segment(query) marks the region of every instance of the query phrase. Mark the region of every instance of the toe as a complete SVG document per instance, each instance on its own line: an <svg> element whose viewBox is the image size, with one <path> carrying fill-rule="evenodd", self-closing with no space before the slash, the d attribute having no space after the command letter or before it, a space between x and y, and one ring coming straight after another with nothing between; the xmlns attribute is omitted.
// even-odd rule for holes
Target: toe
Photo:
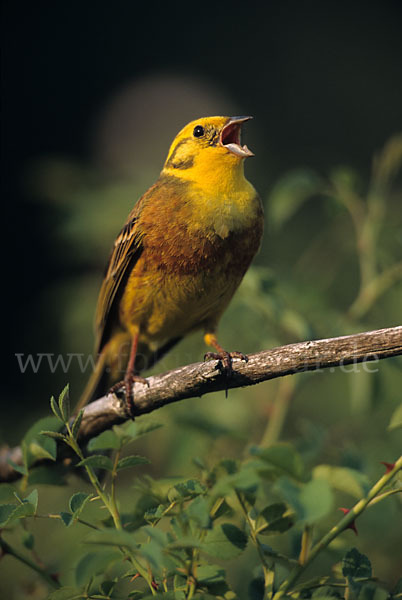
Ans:
<svg viewBox="0 0 402 600"><path fill-rule="evenodd" d="M238 351L234 351L230 353L230 357L233 358L237 358L245 362L248 362L248 356Z"/></svg>
<svg viewBox="0 0 402 600"><path fill-rule="evenodd" d="M215 360L220 360L222 356L221 354L213 352L208 352L204 354L204 361Z"/></svg>

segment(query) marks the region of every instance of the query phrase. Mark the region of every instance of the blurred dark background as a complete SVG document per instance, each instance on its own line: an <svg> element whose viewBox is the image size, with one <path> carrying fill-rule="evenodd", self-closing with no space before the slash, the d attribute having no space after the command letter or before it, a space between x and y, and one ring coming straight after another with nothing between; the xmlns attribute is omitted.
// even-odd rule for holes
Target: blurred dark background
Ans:
<svg viewBox="0 0 402 600"><path fill-rule="evenodd" d="M261 254L222 322L223 344L248 352L283 343L385 327L400 324L402 297L399 277L367 307L359 298L359 261L351 218L337 195L343 184L366 202L373 179L373 158L402 128L402 3L398 0L239 2L207 4L99 2L2 2L2 221L3 259L2 312L1 437L14 444L34 418L47 413L49 397L70 382L74 401L78 397L89 371L82 373L75 358L67 369L49 369L47 356L89 355L92 348L92 320L99 286L111 244L136 200L156 178L173 137L190 119L213 114L251 114L255 120L247 125L246 140L256 156L246 164L247 175L259 191L266 207L267 225ZM297 385L289 391L276 382L232 394L226 399L193 400L193 423L184 404L159 412L169 426L149 451L153 456L155 473L168 473L174 457L176 469L185 471L195 444L200 452L208 448L208 419L242 432L239 438L215 437L214 454L237 456L246 440L276 439L280 431L263 430L277 393L293 398L288 417L280 427L284 439L295 440L311 453L313 439L322 439L314 459L361 468L372 476L371 460L393 460L398 442L396 437L384 439L384 430L395 407L401 382L399 359L385 361L378 374L336 372L295 378ZM401 178L382 190L385 215L375 252L376 270L392 268L402 257ZM196 334L159 366L159 370L200 359L205 349ZM29 365L22 374L15 354L38 361L38 353L46 354L36 374ZM294 207L280 227L270 227L281 209L280 198ZM377 544L376 532L385 528L381 515L374 518L366 546ZM395 567L387 563L380 545L377 556L384 577L395 577ZM335 190L330 201L323 191L329 180ZM296 211L300 188L308 200ZM197 418L205 429L194 438ZM396 164L399 145L388 154ZM243 400L247 392L254 410ZM152 448L163 448L163 457Z"/></svg>

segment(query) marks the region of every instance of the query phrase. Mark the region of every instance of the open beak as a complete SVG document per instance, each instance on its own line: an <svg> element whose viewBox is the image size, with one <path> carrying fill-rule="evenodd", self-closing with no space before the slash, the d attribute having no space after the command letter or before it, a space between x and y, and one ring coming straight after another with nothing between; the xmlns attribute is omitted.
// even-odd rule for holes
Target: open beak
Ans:
<svg viewBox="0 0 402 600"><path fill-rule="evenodd" d="M228 122L223 128L221 132L219 141L220 145L234 154L243 158L253 156L255 155L250 151L246 145L241 145L240 136L241 138L241 127L243 123L251 119L251 116L242 116L240 117L231 117Z"/></svg>

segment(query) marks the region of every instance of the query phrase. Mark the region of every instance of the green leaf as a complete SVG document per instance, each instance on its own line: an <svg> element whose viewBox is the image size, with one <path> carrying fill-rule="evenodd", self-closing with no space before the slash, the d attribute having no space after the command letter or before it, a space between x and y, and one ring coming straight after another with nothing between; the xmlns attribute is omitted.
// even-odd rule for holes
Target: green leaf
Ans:
<svg viewBox="0 0 402 600"><path fill-rule="evenodd" d="M109 471L113 471L113 464L111 460L108 456L98 455L92 455L80 461L76 466L85 466L90 467L94 469L104 469Z"/></svg>
<svg viewBox="0 0 402 600"><path fill-rule="evenodd" d="M168 540L167 533L159 529L146 525L141 530L162 547L166 546L168 544Z"/></svg>
<svg viewBox="0 0 402 600"><path fill-rule="evenodd" d="M54 437L59 437L59 431L63 426L58 419L52 416L48 416L39 420L32 425L26 433L23 439L26 449L28 466L40 459L45 459L56 460L56 443ZM47 432L53 432L57 435L44 435L43 433L44 429Z"/></svg>
<svg viewBox="0 0 402 600"><path fill-rule="evenodd" d="M258 486L260 482L260 478L256 470L245 465L241 470L219 478L217 482L213 487L210 493L211 497L225 496L231 493L231 491L235 489L236 491L241 492L250 500L255 496ZM253 500L249 503L253 504Z"/></svg>
<svg viewBox="0 0 402 600"><path fill-rule="evenodd" d="M158 503L164 503L168 501L168 494L178 482L179 483L187 480L181 477L168 477L155 480L147 474L140 480L136 480L134 487L141 492L141 495L151 497L159 501L152 504L156 505Z"/></svg>
<svg viewBox="0 0 402 600"><path fill-rule="evenodd" d="M387 590L384 589L375 584L376 583L365 583L361 586L361 590L358 596L358 600L390 600L392 597Z"/></svg>
<svg viewBox="0 0 402 600"><path fill-rule="evenodd" d="M369 481L366 475L356 470L350 468L327 465L319 465L313 469L313 475L314 479L325 479L334 488L338 490L349 494L358 499L365 495L369 487Z"/></svg>
<svg viewBox="0 0 402 600"><path fill-rule="evenodd" d="M302 487L300 495L300 502L303 508L302 521L311 524L316 522L328 514L333 509L333 495L328 483L324 480L316 479L311 481Z"/></svg>
<svg viewBox="0 0 402 600"><path fill-rule="evenodd" d="M285 477L281 477L276 483L274 487L275 492L279 494L294 510L298 519L302 519L304 512L303 507L300 502L300 487L291 480Z"/></svg>
<svg viewBox="0 0 402 600"><path fill-rule="evenodd" d="M272 523L279 519L283 517L284 513L286 513L288 509L285 503L278 502L269 505L259 512L264 519L267 524Z"/></svg>
<svg viewBox="0 0 402 600"><path fill-rule="evenodd" d="M284 477L276 482L276 489L295 511L299 523L306 523L311 524L317 521L330 512L333 506L333 495L328 483L326 481L317 479L301 486L296 485L289 479Z"/></svg>
<svg viewBox="0 0 402 600"><path fill-rule="evenodd" d="M152 523L158 521L162 518L163 514L167 507L167 506L163 504L157 505L159 506L149 508L144 514L144 519L149 522Z"/></svg>
<svg viewBox="0 0 402 600"><path fill-rule="evenodd" d="M227 502L224 498L219 498L215 503L211 510L212 515L212 519L214 520L223 516L231 517L234 513L233 509Z"/></svg>
<svg viewBox="0 0 402 600"><path fill-rule="evenodd" d="M305 169L299 169L291 172L280 179L271 192L269 199L269 211L270 221L274 227L278 229L290 218L294 215L304 202L320 191L323 186L321 178L313 171Z"/></svg>
<svg viewBox="0 0 402 600"><path fill-rule="evenodd" d="M10 512L8 508L4 512L3 516L4 518L8 512L7 518L2 524L3 527L10 525L15 521L19 519L35 515L35 505L28 502L24 502L19 505L13 505L14 509Z"/></svg>
<svg viewBox="0 0 402 600"><path fill-rule="evenodd" d="M124 531L110 528L107 529L91 532L83 541L88 544L97 544L107 546L113 546L129 548L131 550L138 550L138 545L132 535Z"/></svg>
<svg viewBox="0 0 402 600"><path fill-rule="evenodd" d="M112 563L118 560L121 560L122 554L117 550L100 550L97 552L91 552L80 558L75 570L75 578L77 585L82 585L89 582L94 576L104 572Z"/></svg>
<svg viewBox="0 0 402 600"><path fill-rule="evenodd" d="M185 511L189 518L194 521L197 525L203 529L211 528L211 521L208 504L205 498L200 495L195 498L188 506Z"/></svg>
<svg viewBox="0 0 402 600"><path fill-rule="evenodd" d="M15 471L25 476L29 473L28 472L27 468L23 465L19 465L10 459L8 459L7 462Z"/></svg>
<svg viewBox="0 0 402 600"><path fill-rule="evenodd" d="M65 512L63 511L59 513L61 518L61 519L66 527L69 527L73 522L73 517L71 513Z"/></svg>
<svg viewBox="0 0 402 600"><path fill-rule="evenodd" d="M73 517L77 518L81 513L86 504L92 496L92 493L91 495L81 492L76 492L70 499L69 503L69 507L72 513L73 513Z"/></svg>
<svg viewBox="0 0 402 600"><path fill-rule="evenodd" d="M3 504L0 508L0 519L2 526L10 524L17 519L35 515L37 509L38 499L38 493L35 488L25 499L21 500L15 492L15 495L21 503L19 504Z"/></svg>
<svg viewBox="0 0 402 600"><path fill-rule="evenodd" d="M34 508L35 513L36 513L38 502L38 492L35 488L24 500L24 502L26 502L32 505Z"/></svg>
<svg viewBox="0 0 402 600"><path fill-rule="evenodd" d="M117 433L113 430L106 430L97 436L91 439L88 444L88 448L91 452L95 450L105 450L112 449L119 450L122 444L121 439Z"/></svg>
<svg viewBox="0 0 402 600"><path fill-rule="evenodd" d="M257 523L258 533L267 535L277 533L282 533L288 530L293 524L293 520L291 516L284 514L289 511L285 503L275 503L266 507L260 512ZM260 525L260 520L263 523Z"/></svg>
<svg viewBox="0 0 402 600"><path fill-rule="evenodd" d="M82 420L84 413L84 409L81 409L78 414L74 421L71 429L72 435L75 439L77 439Z"/></svg>
<svg viewBox="0 0 402 600"><path fill-rule="evenodd" d="M27 531L23 531L22 536L22 542L25 547L29 550L32 550L34 546L35 541L34 536L31 532Z"/></svg>
<svg viewBox="0 0 402 600"><path fill-rule="evenodd" d="M197 580L198 584L201 588L205 588L216 596L223 597L228 590L229 592L229 587L226 581L226 577L224 569L222 567L215 565L200 565L197 569Z"/></svg>
<svg viewBox="0 0 402 600"><path fill-rule="evenodd" d="M29 446L29 451L31 456L36 460L46 459L50 460L55 461L57 456L57 448L56 441L49 436L40 435L32 440Z"/></svg>
<svg viewBox="0 0 402 600"><path fill-rule="evenodd" d="M205 493L206 489L200 482L194 479L190 479L183 482L177 483L174 487L169 490L168 494L168 498L171 502L176 500L195 497L196 496Z"/></svg>
<svg viewBox="0 0 402 600"><path fill-rule="evenodd" d="M153 539L150 541L140 545L139 551L140 555L148 562L151 568L153 575L157 577L161 576L163 568L167 566L166 563L171 561L170 557L165 553L163 548L158 542Z"/></svg>
<svg viewBox="0 0 402 600"><path fill-rule="evenodd" d="M100 589L105 596L108 597L114 598L116 596L112 596L111 592L112 592L113 588L115 588L117 582L108 580L107 581L103 581L100 586ZM130 594L129 597L133 597ZM118 599L121 596L117 596ZM137 597L140 598L140 596Z"/></svg>
<svg viewBox="0 0 402 600"><path fill-rule="evenodd" d="M344 577L359 578L366 578L372 576L372 571L371 564L367 556L359 552L356 548L352 548L342 559L342 573Z"/></svg>
<svg viewBox="0 0 402 600"><path fill-rule="evenodd" d="M70 413L69 390L69 385L67 384L59 396L58 403L60 411L61 416L65 424L69 421L70 417Z"/></svg>
<svg viewBox="0 0 402 600"><path fill-rule="evenodd" d="M28 503L24 503L16 507L12 515L12 521L29 516L33 516L35 513L35 508L33 504Z"/></svg>
<svg viewBox="0 0 402 600"><path fill-rule="evenodd" d="M119 471L123 469L130 468L136 466L140 464L146 464L151 463L149 459L145 457L135 455L131 455L131 456L124 457L118 461L116 470Z"/></svg>
<svg viewBox="0 0 402 600"><path fill-rule="evenodd" d="M204 564L206 565L200 565L197 569L197 581L201 583L210 582L215 580L219 580L225 577L225 570L221 566L217 565L210 565Z"/></svg>
<svg viewBox="0 0 402 600"><path fill-rule="evenodd" d="M53 395L50 400L51 409L54 415L58 420L63 421L59 408L55 399Z"/></svg>
<svg viewBox="0 0 402 600"><path fill-rule="evenodd" d="M195 548L202 549L203 545L201 541L197 538L190 536L180 536L178 539L168 544L167 549L168 550L187 549L191 549Z"/></svg>
<svg viewBox="0 0 402 600"><path fill-rule="evenodd" d="M248 540L246 534L236 526L230 523L224 523L214 528L212 531L208 532L203 544L203 549L210 555L217 558L226 559L231 559L237 557L243 552L247 545Z"/></svg>
<svg viewBox="0 0 402 600"><path fill-rule="evenodd" d="M390 422L388 426L388 430L393 430L402 427L402 402L397 409L394 412L391 418Z"/></svg>
<svg viewBox="0 0 402 600"><path fill-rule="evenodd" d="M185 590L187 586L187 580L184 575L179 575L181 574L176 573L173 578L173 589L177 591Z"/></svg>
<svg viewBox="0 0 402 600"><path fill-rule="evenodd" d="M261 483L260 478L257 472L253 469L249 469L243 468L234 478L234 488L238 494L240 493L245 503L251 506L254 506L257 496L258 487Z"/></svg>
<svg viewBox="0 0 402 600"><path fill-rule="evenodd" d="M294 449L292 446L285 444L279 444L266 448L262 448L254 446L250 448L250 453L257 456L270 465L281 472L300 481L305 481L305 470L304 465L300 456Z"/></svg>
<svg viewBox="0 0 402 600"><path fill-rule="evenodd" d="M16 507L16 505L14 504L9 503L7 504L1 504L0 507L0 527L3 527L8 523L10 515L12 514Z"/></svg>
<svg viewBox="0 0 402 600"><path fill-rule="evenodd" d="M60 433L52 431L46 430L42 430L41 433L41 435L46 436L55 440L65 440L66 438L66 436Z"/></svg>

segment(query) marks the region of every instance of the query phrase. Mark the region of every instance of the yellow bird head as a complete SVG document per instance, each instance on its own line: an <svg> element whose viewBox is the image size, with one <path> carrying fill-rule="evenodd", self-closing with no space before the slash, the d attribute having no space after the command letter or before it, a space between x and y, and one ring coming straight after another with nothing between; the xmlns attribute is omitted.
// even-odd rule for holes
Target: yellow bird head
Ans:
<svg viewBox="0 0 402 600"><path fill-rule="evenodd" d="M163 173L198 182L211 178L216 179L221 176L226 178L243 174L243 159L254 154L245 145L241 145L240 137L242 124L252 118L248 116L244 117L234 117L217 116L202 118L192 121L181 130L172 143L164 166Z"/></svg>

